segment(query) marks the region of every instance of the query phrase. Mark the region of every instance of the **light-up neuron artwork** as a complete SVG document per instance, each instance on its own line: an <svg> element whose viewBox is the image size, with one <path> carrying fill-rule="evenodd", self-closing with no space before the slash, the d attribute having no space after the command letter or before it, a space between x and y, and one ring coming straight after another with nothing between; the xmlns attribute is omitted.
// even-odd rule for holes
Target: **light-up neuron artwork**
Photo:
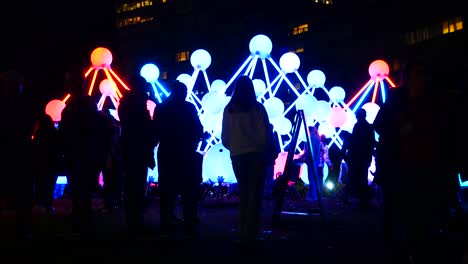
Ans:
<svg viewBox="0 0 468 264"><path fill-rule="evenodd" d="M52 119L56 123L61 121L61 116L62 112L66 105L66 101L69 99L70 95L71 94L67 94L62 100L55 99L48 102L45 108L45 113L49 115Z"/></svg>
<svg viewBox="0 0 468 264"><path fill-rule="evenodd" d="M165 97L167 98L170 94L167 90L158 80L158 79L160 75L160 70L155 64L149 63L143 66L140 71L140 75L149 83L151 84L154 92L154 94L159 104L160 103L164 100L161 98Z"/></svg>

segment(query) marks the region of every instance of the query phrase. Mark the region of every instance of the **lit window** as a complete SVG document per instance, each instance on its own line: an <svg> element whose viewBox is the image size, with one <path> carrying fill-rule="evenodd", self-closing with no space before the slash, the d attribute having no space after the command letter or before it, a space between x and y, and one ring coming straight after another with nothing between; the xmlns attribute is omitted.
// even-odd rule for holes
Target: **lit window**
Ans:
<svg viewBox="0 0 468 264"><path fill-rule="evenodd" d="M296 27L294 27L292 33L293 35L297 35L308 31L308 24L303 24L301 25L300 25Z"/></svg>
<svg viewBox="0 0 468 264"><path fill-rule="evenodd" d="M188 60L189 56L189 51L184 51L182 52L178 52L176 55L176 61L179 62L185 61Z"/></svg>
<svg viewBox="0 0 468 264"><path fill-rule="evenodd" d="M449 33L449 24L446 20L444 23L443 21L443 26L442 33L445 34Z"/></svg>
<svg viewBox="0 0 468 264"><path fill-rule="evenodd" d="M161 0L161 4L162 2L163 4L168 2L166 1L168 0Z"/></svg>
<svg viewBox="0 0 468 264"><path fill-rule="evenodd" d="M300 53L304 52L304 48L299 48L295 50L295 53Z"/></svg>
<svg viewBox="0 0 468 264"><path fill-rule="evenodd" d="M458 21L457 20L455 26L456 30L460 30L463 29L463 23L461 19Z"/></svg>
<svg viewBox="0 0 468 264"><path fill-rule="evenodd" d="M162 79L166 80L167 78L167 72L162 72L161 75Z"/></svg>

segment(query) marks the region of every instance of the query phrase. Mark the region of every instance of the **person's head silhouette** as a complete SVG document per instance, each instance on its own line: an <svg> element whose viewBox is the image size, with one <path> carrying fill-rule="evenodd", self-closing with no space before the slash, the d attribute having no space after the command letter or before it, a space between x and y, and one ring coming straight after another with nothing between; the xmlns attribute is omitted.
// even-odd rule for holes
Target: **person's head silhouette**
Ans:
<svg viewBox="0 0 468 264"><path fill-rule="evenodd" d="M186 96L187 98L187 92L188 94L187 88L185 84L177 80L175 81L174 81L171 87L171 97L176 100L185 100Z"/></svg>
<svg viewBox="0 0 468 264"><path fill-rule="evenodd" d="M360 109L356 112L356 116L357 120L365 120L367 115L367 114L366 110L361 108L362 109Z"/></svg>

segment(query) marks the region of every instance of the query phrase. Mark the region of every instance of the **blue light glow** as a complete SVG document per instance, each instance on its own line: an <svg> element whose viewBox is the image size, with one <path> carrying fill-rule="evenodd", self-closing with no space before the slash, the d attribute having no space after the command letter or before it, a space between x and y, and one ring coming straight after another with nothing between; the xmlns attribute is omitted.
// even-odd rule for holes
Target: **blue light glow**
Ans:
<svg viewBox="0 0 468 264"><path fill-rule="evenodd" d="M280 57L279 63L282 70L286 73L291 73L297 71L300 65L300 60L298 56L295 53L291 52L287 52Z"/></svg>
<svg viewBox="0 0 468 264"><path fill-rule="evenodd" d="M254 36L251 40L249 44L249 49L252 55L257 55L261 58L265 58L269 57L272 50L272 43L270 39L270 38L265 35L261 34Z"/></svg>
<svg viewBox="0 0 468 264"><path fill-rule="evenodd" d="M190 59L191 65L192 65L194 69L198 69L204 71L211 65L211 56L206 50L202 49L197 49L199 50L194 51L191 56Z"/></svg>
<svg viewBox="0 0 468 264"><path fill-rule="evenodd" d="M146 81L150 83L155 83L159 77L160 73L159 69L155 64L149 63L143 66L140 71L140 75L145 78Z"/></svg>

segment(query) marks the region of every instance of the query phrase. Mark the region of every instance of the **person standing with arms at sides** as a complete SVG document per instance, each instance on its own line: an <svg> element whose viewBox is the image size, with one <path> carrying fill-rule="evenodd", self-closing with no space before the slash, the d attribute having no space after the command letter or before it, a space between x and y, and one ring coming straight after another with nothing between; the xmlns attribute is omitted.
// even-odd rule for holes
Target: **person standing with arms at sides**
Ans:
<svg viewBox="0 0 468 264"><path fill-rule="evenodd" d="M202 164L203 156L196 151L203 134L203 128L198 116L197 110L193 104L186 101L187 92L187 87L179 81L175 81L172 85L171 93L168 99L155 108L154 117L154 125L156 137L159 144L158 151L158 165L160 196L160 204L161 232L167 232L172 227L176 220L175 211L175 202L179 193L182 198L182 204L184 228L185 235L190 236L194 235L196 225L198 221L198 204L202 179Z"/></svg>
<svg viewBox="0 0 468 264"><path fill-rule="evenodd" d="M144 229L144 215L145 193L147 180L148 168L155 168L154 151L155 142L152 128L151 117L146 105L148 98L147 93L147 83L144 78L139 75L132 75L129 81L131 92L123 97L118 108L118 113L121 126L121 145L124 176L125 181L124 186L125 197L124 202L127 225L131 236L138 235L142 233Z"/></svg>
<svg viewBox="0 0 468 264"><path fill-rule="evenodd" d="M231 100L225 108L223 113L222 132L221 136L223 145L229 150L235 175L238 183L240 193L239 216L239 234L241 243L249 246L254 245L260 228L260 213L266 174L268 167L268 145L271 135L269 119L266 110L262 104L257 101L252 80L247 76L241 76L237 78Z"/></svg>

